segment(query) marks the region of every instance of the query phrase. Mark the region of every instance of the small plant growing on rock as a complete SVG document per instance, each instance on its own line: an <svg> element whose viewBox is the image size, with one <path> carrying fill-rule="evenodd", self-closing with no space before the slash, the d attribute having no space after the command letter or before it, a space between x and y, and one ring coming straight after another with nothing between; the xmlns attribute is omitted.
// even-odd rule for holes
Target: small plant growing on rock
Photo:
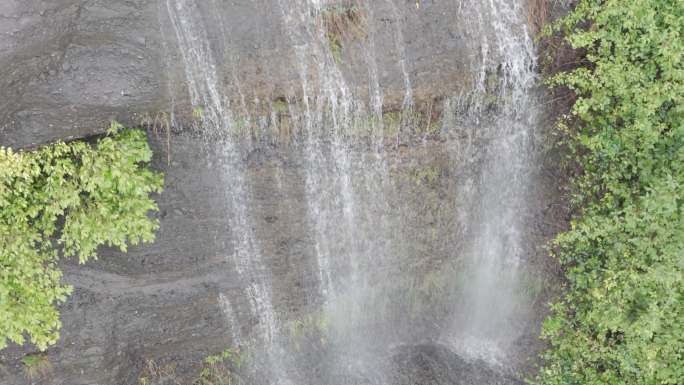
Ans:
<svg viewBox="0 0 684 385"><path fill-rule="evenodd" d="M204 366L201 370L199 376L192 385L238 385L243 383L242 380L235 371L239 369L242 364L243 357L238 349L226 349L218 354L209 356L204 359Z"/></svg>
<svg viewBox="0 0 684 385"><path fill-rule="evenodd" d="M198 106L193 108L192 113L193 118L197 119L198 120L202 120L204 117L204 110L203 108Z"/></svg>
<svg viewBox="0 0 684 385"><path fill-rule="evenodd" d="M160 385L165 384L182 385L179 381L178 376L176 373L176 367L174 364L170 364L162 366L154 360L149 359L145 361L145 364L142 371L142 375L138 379L138 385Z"/></svg>
<svg viewBox="0 0 684 385"><path fill-rule="evenodd" d="M272 106L273 111L274 111L279 114L286 114L288 111L288 105L286 99L282 97L281 97L274 99Z"/></svg>
<svg viewBox="0 0 684 385"><path fill-rule="evenodd" d="M160 139L159 134L161 132L165 134L166 147L167 153L167 165L170 165L171 161L171 121L170 114L166 112L157 112L153 119L149 112L143 115L139 122L140 126L152 131L157 139Z"/></svg>
<svg viewBox="0 0 684 385"><path fill-rule="evenodd" d="M365 25L366 21L362 8L353 2L327 5L322 8L320 12L320 17L331 54L337 64L342 63L342 57L343 43L344 39L365 39L367 35Z"/></svg>
<svg viewBox="0 0 684 385"><path fill-rule="evenodd" d="M46 354L31 354L26 356L21 359L23 366L23 370L25 377L31 380L37 378L46 376L50 372L52 368L52 364Z"/></svg>
<svg viewBox="0 0 684 385"><path fill-rule="evenodd" d="M321 10L321 15L324 26L327 32L338 36L342 36L350 34L356 38L366 38L365 17L360 6L352 2L345 4L337 4L325 6Z"/></svg>

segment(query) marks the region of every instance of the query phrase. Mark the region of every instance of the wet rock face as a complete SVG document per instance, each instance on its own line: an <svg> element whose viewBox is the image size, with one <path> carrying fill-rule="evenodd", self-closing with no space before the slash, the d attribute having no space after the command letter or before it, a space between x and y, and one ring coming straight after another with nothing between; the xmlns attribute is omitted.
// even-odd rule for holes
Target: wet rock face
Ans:
<svg viewBox="0 0 684 385"><path fill-rule="evenodd" d="M467 360L455 354L443 346L437 345L419 345L402 347L393 357L394 378L392 383L399 385L479 385L483 384L494 385L523 385L523 382L503 374L482 361Z"/></svg>
<svg viewBox="0 0 684 385"><path fill-rule="evenodd" d="M307 42L297 41L285 25L285 15L291 3L281 0L192 1L104 0L4 0L0 5L0 144L7 146L30 146L54 140L85 136L102 131L112 118L136 126L147 117L174 113L179 125L190 113L186 80L181 54L169 14L169 8L179 3L197 5L198 15L202 18L224 94L236 99L244 97L250 110L258 110L260 102L269 102L282 97L301 97L298 59L295 47ZM361 27L364 36L373 35L374 47L368 47L367 38L344 37L339 65L353 88L363 94L368 88L368 51L373 48L378 70L378 78L387 106L400 104L405 91L403 70L410 76L415 99L426 101L452 94L463 86L465 63L469 55L462 48L466 38L459 30L460 23L447 15L455 15L455 2L421 1L421 9L402 1L395 8L390 2L374 1L366 4ZM399 31L404 41L396 40ZM308 56L305 60L323 60Z"/></svg>
<svg viewBox="0 0 684 385"><path fill-rule="evenodd" d="M386 200L392 212L369 212L369 217L389 216L384 220L398 224L385 240L393 251L389 256L371 255L366 274L357 282L372 298L359 297L361 323L346 325L351 310L343 294L326 319L319 318L324 307L315 251L316 244L310 214L312 204L305 190L308 169L301 149L286 147L256 149L242 157L249 192L246 203L264 267L248 279L269 281L272 307L282 333L273 346L288 349L287 358L293 361L286 369L296 385L369 384L516 384L479 363L469 363L442 347L425 346L424 341L437 340L444 330L434 325L448 326L449 313L459 294L453 287L459 281L452 268L468 230L458 215L469 203L454 198L469 175L455 168L446 144L437 142L386 153L391 180ZM101 248L99 259L82 266L73 261L64 261L64 279L76 289L63 307L61 339L47 352L53 367L48 376L29 381L22 372L21 356L33 352L32 347L12 347L0 352L0 385L48 384L53 385L136 385L148 359L160 367L171 366L180 384L189 384L204 357L240 345L239 337L258 334L264 321L255 316L245 282L236 269L234 258L233 210L226 202L233 186L221 144L188 137L172 137L168 148L165 138L149 134L155 150L155 167L166 174L166 188L159 198L161 227L155 243L133 248L126 253ZM532 244L541 244L559 220L548 214L558 194L551 189L534 193L539 206L530 214L538 228L529 234ZM533 331L515 344L530 351L515 359L526 360L538 349ZM364 356L339 350L349 348L344 341L373 347ZM541 307L547 295L543 291L530 294L530 300ZM342 258L334 269L337 276L350 274ZM530 264L540 267L544 251L530 254ZM255 373L250 384L270 384L269 378ZM380 236L370 227L360 229L370 240ZM341 227L339 214L327 214L332 226ZM377 210L367 196L361 212ZM412 346L391 350L397 339ZM313 172L327 174L330 170L323 165ZM535 330L539 318L530 320L529 330ZM553 176L543 180L551 187Z"/></svg>
<svg viewBox="0 0 684 385"><path fill-rule="evenodd" d="M483 361L458 355L444 345L423 343L415 345L403 345L395 347L387 347L386 351L380 353L375 357L370 358L366 364L333 375L326 378L319 378L306 383L317 384L342 385L375 385L380 384L403 385L524 385L524 382L513 377L500 367L494 366ZM376 369L380 367L384 368L381 372Z"/></svg>
<svg viewBox="0 0 684 385"><path fill-rule="evenodd" d="M472 89L471 73L480 51L473 28L464 28L473 16L460 10L461 1L365 1L358 34L341 36L340 52L324 54L319 47L333 44L320 28L321 16L307 14L304 0L0 0L0 145L26 147L54 140L88 136L104 129L111 118L133 126L148 125L155 153L154 167L166 173L165 191L159 198L161 228L154 244L131 248L128 253L102 248L99 260L83 266L63 261L64 279L76 289L62 309L62 339L47 353L54 367L48 376L30 380L22 372L21 358L33 348L15 346L0 352L0 385L48 384L63 385L136 385L148 359L186 385L205 356L256 341L264 350L256 353L256 372L245 374L253 385L284 383L298 385L369 384L516 384L484 363L466 360L434 342L459 338L457 320L467 317L455 310L472 277L462 256L475 245L483 176L486 172L488 143L508 135L482 135L461 121L433 127L429 118L412 142L398 138L404 116L395 112L410 92L416 107ZM338 70L351 94L337 104L371 104L370 76L381 90L380 119L393 118L396 130L378 152L348 132L307 141L307 135L291 135L288 126L281 142L267 137L246 145L196 138L180 129L192 124L191 92L211 94L207 88L221 88L208 98L230 113L262 114L269 109L283 128L290 111L280 111L272 104L301 105L306 83L337 81L339 76L319 72ZM522 266L529 266L516 289L517 304L502 322L516 331L507 340L511 367L523 368L539 347L535 336L552 281L542 244L554 233L563 213L556 211L558 179L553 159L538 159L530 169L529 206L519 213L525 230ZM320 94L340 92L339 83L309 86ZM173 135L157 130L165 119L176 128ZM187 85L210 76L196 69L214 71L210 84ZM182 49L181 39L201 37ZM479 60L497 69L495 57ZM188 14L174 20L180 4ZM318 128L330 132L326 121ZM421 136L434 128L433 137Z"/></svg>
<svg viewBox="0 0 684 385"><path fill-rule="evenodd" d="M157 2L142 1L8 0L0 3L0 66L3 70L0 82L0 144L8 146L24 146L42 143L53 140L87 136L101 130L109 119L131 117L134 112L150 109L167 99L164 95L160 35L157 20Z"/></svg>

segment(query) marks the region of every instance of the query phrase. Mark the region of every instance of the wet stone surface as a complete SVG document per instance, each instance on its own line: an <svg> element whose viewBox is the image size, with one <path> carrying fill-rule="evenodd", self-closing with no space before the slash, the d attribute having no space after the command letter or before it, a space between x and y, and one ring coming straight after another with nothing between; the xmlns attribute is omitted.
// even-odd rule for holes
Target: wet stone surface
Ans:
<svg viewBox="0 0 684 385"><path fill-rule="evenodd" d="M244 374L250 385L445 384L519 384L503 372L529 371L541 346L536 336L548 299L557 285L556 270L542 246L566 222L557 158L536 136L533 55L520 9L511 6L488 9L480 1L380 1L364 2L357 32L330 37L324 7L307 0L107 0L0 0L0 146L26 147L101 133L111 119L147 128L155 154L153 167L165 173L165 191L158 197L161 227L155 243L131 248L127 254L102 247L98 260L81 267L74 261L63 261L64 280L76 289L62 308L61 340L47 352L53 368L44 378L28 379L22 372L21 358L35 349L13 346L0 352L0 385L136 385L147 361L172 368L179 384L190 383L204 357L233 347L252 352ZM244 129L246 119L251 142L232 139L226 128ZM476 105L474 117L463 111L470 102ZM483 333L470 342L469 328ZM505 357L504 370L497 366L498 353ZM376 116L350 119L357 111ZM409 115L425 109L421 121Z"/></svg>
<svg viewBox="0 0 684 385"><path fill-rule="evenodd" d="M241 158L249 188L244 204L249 208L250 226L259 241L263 266L251 278L269 283L273 310L281 333L276 344L292 351L287 356L295 361L288 369L299 385L323 375L327 379L352 376L338 360L347 344L368 345L367 354L384 359L392 344L436 340L449 325L450 313L459 294L453 283L459 281L453 270L469 230L461 220L468 201L458 203L459 188L471 173L456 166L446 143L434 142L397 151L389 149L385 156L390 177L385 196L370 197L374 190L372 166L358 162L356 189L371 221L357 220L368 242L382 235L391 248L385 259L370 253L356 284L366 288L358 292L348 291L343 277L352 273L342 256L336 265L340 295L326 308L317 266L315 232L310 214L314 202L306 191L307 160L296 146L257 150ZM263 321L254 315L244 279L239 276L234 258L234 240L230 219L235 213L226 203L232 187L231 172L220 145L188 137L171 137L171 160L168 164L166 139L149 134L155 150L154 167L166 173L166 187L159 199L161 227L155 243L132 248L126 253L101 248L99 259L81 267L74 261L64 262L65 281L76 288L62 309L62 339L47 353L54 367L48 377L32 383L68 385L95 384L135 385L146 360L174 364L182 381L194 376L201 359L259 335ZM399 370L382 364L384 377L396 370L398 384L409 384L418 376L452 379L444 370L458 367L475 376L478 365L464 364L457 356L441 348L423 348L397 352L392 361L412 364ZM558 197L550 176L546 188L534 195L540 206L530 213L538 225L530 237L539 245L554 231L548 224L563 221L552 210ZM20 358L33 348L11 347L0 353L0 385L32 384L22 373ZM533 332L516 342L522 360L533 355L539 345ZM542 249L530 254L529 262L537 274L551 274ZM342 231L341 212L328 213L334 234ZM548 294L542 290L529 299L542 307ZM384 217L391 230L385 233L372 233L380 231L376 219ZM332 167L323 163L313 172L324 176ZM339 252L343 255L348 243L338 241ZM221 298L227 299L233 314L228 314ZM378 198L388 205L389 212L377 205ZM363 159L369 153L355 152L354 158ZM532 331L539 318L528 320ZM320 192L336 194L333 188ZM321 334L329 339L322 345ZM444 329L433 327L438 322Z"/></svg>
<svg viewBox="0 0 684 385"><path fill-rule="evenodd" d="M244 99L250 112L263 111L265 105L284 97L302 98L297 47L307 42L298 41L287 28L285 14L303 1L264 0L202 1L197 3L186 0L114 0L4 0L0 6L0 144L7 146L32 146L55 140L82 137L103 132L112 118L128 125L138 125L161 114L174 115L176 125L188 125L192 119L182 55L168 12L179 4L189 7L204 21L203 33L209 42L219 80L220 91L237 105ZM374 46L369 46L369 38L345 40L343 56L339 65L354 92L368 99L369 63L367 54L372 48L385 103L387 108L401 106L405 91L404 77L400 63L404 60L416 101L426 102L452 95L466 86L468 52L465 47L468 37L460 30L456 2L422 1L423 7L417 10L412 3L373 1L364 4L364 35L372 34ZM307 53L305 61L323 60ZM397 31L401 31L404 41L397 41Z"/></svg>

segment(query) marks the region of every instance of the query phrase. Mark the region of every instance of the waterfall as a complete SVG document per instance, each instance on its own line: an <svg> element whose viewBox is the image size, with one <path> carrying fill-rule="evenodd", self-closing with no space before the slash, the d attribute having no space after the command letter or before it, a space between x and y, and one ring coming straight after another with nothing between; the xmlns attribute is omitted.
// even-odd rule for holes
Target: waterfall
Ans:
<svg viewBox="0 0 684 385"><path fill-rule="evenodd" d="M470 354L494 363L505 363L507 351L524 330L525 302L519 295L520 265L525 253L524 240L526 210L529 204L527 194L533 183L532 174L538 115L534 100L536 72L536 60L533 45L525 24L525 10L518 3L501 0L465 2L462 9L468 9L476 23L470 26L474 35L481 37L480 59L473 67L474 86L471 92L460 96L454 103L459 105L464 127L456 141L466 138L468 142L476 141L480 145L473 147L457 143L452 150L459 163L477 159L479 172L474 179L464 185L464 196L468 196L472 206L467 216L471 228L469 245L465 255L467 275L452 328L447 330L451 343Z"/></svg>
<svg viewBox="0 0 684 385"><path fill-rule="evenodd" d="M211 127L215 132L230 128L232 119L230 107L226 97L221 91L221 85L219 81L215 62L209 40L201 20L200 10L193 0L167 0L167 8L177 39L183 61L189 90L193 107L201 110L202 118L209 123L206 127Z"/></svg>
<svg viewBox="0 0 684 385"><path fill-rule="evenodd" d="M263 261L258 239L255 235L252 220L249 185L244 164L242 160L243 154L242 150L230 134L233 124L233 116L228 99L221 91L223 87L219 80L213 53L201 17L200 9L194 0L167 0L167 10L176 35L184 66L193 109L201 111L201 132L211 138L219 138L220 147L218 151L218 157L223 162L215 167L217 174L217 181L224 186L225 201L229 214L229 237L232 241L232 252L230 258L241 282L243 293L249 304L251 316L258 318L255 336L242 336L235 324L239 321L230 302L226 296L219 292L219 304L228 321L234 343L239 346L245 339L252 339L269 348L262 353L273 360L270 364L273 377L285 377L281 365L273 365L276 360L272 346L276 346L278 335L277 317L273 308L269 272ZM264 365L258 370L266 370Z"/></svg>
<svg viewBox="0 0 684 385"><path fill-rule="evenodd" d="M306 129L303 143L307 206L314 240L314 252L318 265L322 310L319 316L327 323L327 349L333 358L323 377L327 379L351 371L368 372L367 363L362 362L372 355L364 329L368 328L369 317L366 312L374 301L374 292L371 283L374 259L379 260L388 253L374 236L388 229L383 216L372 216L368 213L378 211L377 205L383 206L382 199L388 178L386 161L382 141L382 91L379 86L371 31L367 43L368 84L369 96L367 101L353 94L337 63L322 19L326 17L328 3L308 0L300 1L280 1L282 16L296 53L305 110L299 124ZM353 148L363 144L355 139L355 127L360 124L371 135L372 149L369 154L357 154Z"/></svg>
<svg viewBox="0 0 684 385"><path fill-rule="evenodd" d="M364 84L355 83L341 57L339 44L326 22L340 1L312 0L278 0L273 2L283 29L297 79L277 100L264 101L242 86L236 67L220 69L216 45L227 45L225 35L230 27L219 21L219 39L211 39L205 24L219 15L204 19L201 5L220 8L219 1L164 0L179 52L193 110L200 110L201 123L197 131L210 143L208 153L229 216L226 251L242 298L233 298L226 292L218 292L218 302L234 344L250 346L258 356L246 371L251 384L405 384L403 359L424 355L451 361L444 367L481 368L491 379L511 369L516 340L529 331L530 300L520 290L525 274L528 193L533 180L538 119L535 98L535 51L526 27L524 6L516 0L461 0L453 17L466 22L460 28L469 36L470 86L444 101L440 123L433 134L440 140L411 141L409 133L431 128L432 104L426 122L417 118L419 93L414 91L411 57L403 29L407 7L405 1L353 2L364 37L356 39L365 61ZM302 252L312 276L306 299L296 305L279 303L273 258L260 235L253 175L247 164L249 156L268 156L281 144L272 139L266 147L261 137L239 138L240 120L256 131L277 132L284 123L293 128L283 156L301 179L303 213L287 213L304 217L291 232L305 232L309 248ZM404 96L396 111L385 111L382 71L377 60L376 26L381 14L391 29ZM250 105L270 104L270 111L260 115L250 111ZM279 176L277 192L299 183Z"/></svg>

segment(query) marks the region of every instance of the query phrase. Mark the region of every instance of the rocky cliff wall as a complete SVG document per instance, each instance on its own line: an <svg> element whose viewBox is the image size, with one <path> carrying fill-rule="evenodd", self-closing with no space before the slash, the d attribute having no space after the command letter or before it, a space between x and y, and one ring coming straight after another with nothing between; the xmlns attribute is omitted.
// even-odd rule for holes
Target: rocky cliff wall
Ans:
<svg viewBox="0 0 684 385"><path fill-rule="evenodd" d="M193 376L203 356L258 339L287 352L268 357L281 372L268 375L290 379L295 384L321 384L338 373L338 383L374 383L359 360L376 369L391 362L413 362L395 372L409 376L455 366L470 374L474 366L462 362L451 353L427 344L442 344L448 330L459 327L453 321L467 277L462 256L472 245L480 212L477 198L485 190L480 184L496 130L480 132L475 121L440 119L450 97L471 91L480 66L488 91L495 91L502 68L482 51L482 38L471 27L475 15L463 1L363 1L362 33L343 36L334 63L357 100L372 105L375 90L380 90L384 123L404 124L407 94L421 116L419 134L403 138L391 131L381 150L345 136L307 143L286 133L278 139L228 145L190 129L198 123L191 104L188 69L172 9L180 3L191 5L213 58L217 84L237 113L276 121L279 131L292 114L277 103L294 110L306 100L304 79L323 91L328 74L321 72L304 77L302 68L330 69L331 43L323 36L326 52L311 50L298 29L301 14L289 12L303 1L71 0L0 1L0 145L26 148L54 140L85 137L102 132L112 118L132 126L146 126L155 149L155 167L166 173L166 189L159 198L161 226L155 244L134 248L125 254L103 248L99 260L84 266L64 261L65 280L76 288L62 311L62 338L48 353L53 368L47 376L31 380L22 373L21 356L32 352L32 347L12 347L0 353L0 384L135 385L147 360L175 366L181 382ZM555 284L554 267L541 246L565 222L555 155L535 141L536 164L530 168L526 200L533 203L521 211L525 256L518 303L510 321L517 331L508 342L509 368L528 368L540 346L535 337L545 301ZM342 347L344 340L369 346L363 359ZM496 115L496 95L487 96L482 121ZM425 373L422 378L449 378L459 384L453 373ZM322 350L320 333L341 345ZM327 331L309 324L331 324ZM243 243L252 251L239 256ZM325 260L322 256L346 256Z"/></svg>
<svg viewBox="0 0 684 385"><path fill-rule="evenodd" d="M177 126L187 121L191 111L183 63L168 9L176 2L164 0L5 0L0 5L0 133L0 143L7 146L31 146L59 139L83 137L101 132L113 118L129 125L138 125L148 116L175 112ZM408 72L415 99L426 101L448 96L466 87L467 66L474 52L464 49L473 36L467 36L462 23L451 18L458 13L458 2L421 1L418 9L414 3L402 1L395 7L391 1L363 2L368 7L361 25L364 34L373 33L375 47L369 47L363 39L350 38L345 41L340 66L355 90L368 94L368 73L367 52L372 49L386 106L400 106L405 92L403 69ZM290 4L275 0L244 0L226 1L208 0L197 2L198 14L201 18L213 53L224 94L236 99L242 94L251 113L262 109L261 104L302 93L297 46L304 43L293 40L284 17ZM306 60L323 60L307 54ZM398 30L404 39L398 41Z"/></svg>
<svg viewBox="0 0 684 385"><path fill-rule="evenodd" d="M48 376L28 381L22 371L21 356L34 351L31 347L12 347L0 353L0 385L44 384L67 385L105 384L110 385L135 385L148 359L160 365L173 364L182 384L194 375L203 357L239 345L236 336L258 333L260 321L250 310L250 298L231 258L235 241L230 226L234 210L226 204L226 191L231 188L227 159L220 144L211 145L185 136L171 138L171 163L167 164L167 142L150 134L156 153L155 166L166 174L166 188L159 198L161 226L155 243L133 248L126 254L107 249L101 250L99 260L80 267L75 261L64 262L65 281L75 286L74 293L62 308L62 333L58 344L47 351L53 367ZM467 228L469 203L462 195L462 186L473 179L472 171L459 166L447 143L430 142L425 145L388 152L390 184L384 197L392 211L369 214L373 217L388 215L387 221L396 225L384 241L392 245L393 255L372 258L367 290L388 299L370 301L386 309L363 308L370 315L354 333L366 340L400 340L409 345L438 340L459 297L459 255L467 246L472 228ZM253 229L258 236L265 269L250 278L267 278L271 284L272 304L288 343L309 344L307 337L293 335L290 328L320 314L323 305L315 249L315 228L308 213L310 202L305 191L307 165L301 150L286 148L253 151L244 157L251 194L247 197ZM516 337L514 364L521 369L532 364L539 346L535 333L546 299L554 288L555 274L542 246L564 220L559 200L553 155L543 160L544 167L539 169L540 187L529 193L536 203L526 220L531 230L526 237L528 256L523 263L528 266L525 295L534 311L532 316L524 318L528 332ZM424 372L425 378L455 378L453 373L433 373L428 369L403 366L394 374ZM321 374L325 355L317 355L296 361L310 366L301 370ZM370 239L378 236L377 229L364 228ZM391 353L389 342L377 355L381 357ZM349 267L337 266L336 274L347 275ZM402 347L397 359L414 354ZM229 300L232 315L225 312L225 299ZM359 186L358 193L372 193L366 186ZM439 368L448 362L431 362ZM385 325L378 329L373 326L374 321ZM325 380L311 376L312 383ZM357 158L369 155L358 151ZM373 222L358 221L370 227Z"/></svg>

